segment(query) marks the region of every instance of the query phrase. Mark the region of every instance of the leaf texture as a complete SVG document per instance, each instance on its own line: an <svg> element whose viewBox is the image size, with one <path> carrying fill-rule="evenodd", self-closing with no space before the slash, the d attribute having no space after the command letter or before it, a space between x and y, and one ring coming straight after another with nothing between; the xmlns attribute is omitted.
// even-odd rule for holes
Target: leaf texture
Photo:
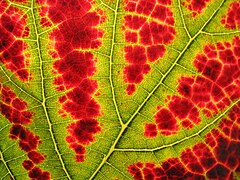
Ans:
<svg viewBox="0 0 240 180"><path fill-rule="evenodd" d="M240 179L240 31L240 0L66 0L0 0L0 156L0 179L33 180L64 179L68 180L81 179L126 179L145 180L178 179Z"/></svg>

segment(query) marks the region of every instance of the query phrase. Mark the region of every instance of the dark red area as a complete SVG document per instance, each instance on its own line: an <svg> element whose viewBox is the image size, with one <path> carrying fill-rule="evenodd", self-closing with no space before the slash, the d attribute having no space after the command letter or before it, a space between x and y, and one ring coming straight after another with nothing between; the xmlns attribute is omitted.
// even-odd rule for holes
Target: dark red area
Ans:
<svg viewBox="0 0 240 180"><path fill-rule="evenodd" d="M34 151L30 151L29 153L28 151L28 156L31 161L35 164L39 164L43 162L44 160L44 158L42 154L38 152Z"/></svg>
<svg viewBox="0 0 240 180"><path fill-rule="evenodd" d="M144 180L167 179L206 179L205 173L208 179L223 179L234 180L233 173L237 173L240 174L239 170L240 164L240 143L239 138L240 126L240 103L236 104L228 114L228 118L223 118L219 124L219 130L215 128L209 133L205 137L205 142L198 143L191 148L185 149L181 154L179 158L170 158L166 160L159 166L153 163L145 163L139 162L135 164L128 166L128 171L131 173L135 180ZM232 134L236 134L234 133L238 132L237 139L232 138ZM225 129L228 127L229 131ZM228 123L225 121L228 120Z"/></svg>
<svg viewBox="0 0 240 180"><path fill-rule="evenodd" d="M181 123L184 128L192 128L194 125L199 123L200 121L198 109L196 107L193 103L193 102L188 99L184 97L172 96L169 103L169 110L174 114L175 118L176 118L180 119Z"/></svg>
<svg viewBox="0 0 240 180"><path fill-rule="evenodd" d="M157 45L153 46L149 46L147 49L147 56L149 61L152 62L153 62L157 59L163 57L164 53L165 55L166 50L164 46L162 45Z"/></svg>
<svg viewBox="0 0 240 180"><path fill-rule="evenodd" d="M128 95L132 95L136 90L136 86L133 84L129 84L126 89Z"/></svg>
<svg viewBox="0 0 240 180"><path fill-rule="evenodd" d="M125 79L124 80L129 82L130 83L140 83L143 79L143 75L149 73L149 72L151 69L150 65L148 64L129 64L129 65L125 67L124 72L125 73L126 73L125 77L124 77Z"/></svg>
<svg viewBox="0 0 240 180"><path fill-rule="evenodd" d="M181 159L182 161L191 172L199 174L203 174L204 171L202 166L195 155L194 154L191 149L186 149L186 150L182 152L181 157Z"/></svg>
<svg viewBox="0 0 240 180"><path fill-rule="evenodd" d="M24 160L22 164L22 165L25 169L29 171L30 170L34 167L34 165L32 161L28 160Z"/></svg>
<svg viewBox="0 0 240 180"><path fill-rule="evenodd" d="M230 29L235 29L240 27L240 2L235 1L237 2L231 2L229 9L228 7L228 11L226 15L222 17L221 23L227 28Z"/></svg>
<svg viewBox="0 0 240 180"><path fill-rule="evenodd" d="M29 70L28 72L27 68L29 65L29 63L27 59L27 55L24 55L24 50L28 47L26 46L28 45L21 40L16 39L19 38L23 38L28 36L29 34L29 29L26 24L26 21L27 17L21 10L16 8L17 7L9 6L8 8L8 3L4 0L0 2L0 35L1 33L0 40L0 62L4 64L8 70L12 71L17 77L23 81L26 81L30 79Z"/></svg>
<svg viewBox="0 0 240 180"><path fill-rule="evenodd" d="M192 12L192 15L193 17L197 15L202 13L202 11L206 8L208 3L211 1L209 0L187 0L181 3L184 5L187 9L188 7L188 10Z"/></svg>
<svg viewBox="0 0 240 180"><path fill-rule="evenodd" d="M168 136L168 135L175 134L179 129L177 122L177 121L172 113L172 112L165 108L160 108L158 112L154 117L157 125L158 130L160 130L161 134ZM145 126L145 134L149 133L148 132L147 126Z"/></svg>
<svg viewBox="0 0 240 180"><path fill-rule="evenodd" d="M147 74L150 70L150 65L146 63L147 59L146 52L145 48L141 46L126 46L125 49L125 58L127 61L129 65L125 67L124 72L126 74L124 78L125 78L125 81L130 83L127 88L127 91L129 95L134 93L136 89L135 84L136 84L140 83L143 79L143 74Z"/></svg>
<svg viewBox="0 0 240 180"><path fill-rule="evenodd" d="M181 163L177 158L171 158L164 162L163 163L161 167L157 166L153 163L148 163L142 164L144 163L138 163L131 165L128 167L128 171L132 174L135 180L153 180L157 179L161 180L168 179L197 179L201 180L205 179L204 176L196 173L189 172Z"/></svg>
<svg viewBox="0 0 240 180"><path fill-rule="evenodd" d="M136 43L137 43L138 38L138 34L136 32L126 31L125 34L125 39L127 42Z"/></svg>
<svg viewBox="0 0 240 180"><path fill-rule="evenodd" d="M41 142L39 138L40 137L36 135L32 132L28 130L25 126L31 123L31 119L33 115L33 113L27 110L26 111L27 105L27 103L16 96L16 94L8 87L2 86L0 83L1 99L0 106L0 110L1 114L7 118L12 124L12 126L10 129L10 138L14 140L19 140L18 144L19 144L20 149L28 153L28 156L30 160L24 160L22 164L23 167L28 171L29 171L29 177L31 178L35 178L39 179L47 177L47 178L42 180L46 180L50 179L50 175L49 172L43 171L39 168L34 168L34 164L39 164L43 162L45 158L44 157L41 153L37 152L36 150L38 146ZM39 173L34 172L39 170Z"/></svg>
<svg viewBox="0 0 240 180"><path fill-rule="evenodd" d="M144 134L146 137L152 138L157 136L157 128L156 124L151 124L149 123L145 125L146 130Z"/></svg>
<svg viewBox="0 0 240 180"><path fill-rule="evenodd" d="M193 146L192 151L193 151L195 156L198 160L197 161L198 165L199 163L201 164L201 168L205 169L203 170L208 170L212 168L216 163L216 160L214 156L211 152L208 146L204 143L197 143L197 144Z"/></svg>
<svg viewBox="0 0 240 180"><path fill-rule="evenodd" d="M101 129L96 119L83 119L81 120L80 120L75 123L70 124L67 128L70 135L66 137L67 142L69 143L71 148L75 151L76 155L76 161L79 162L83 162L85 159L86 148L83 146L88 145L94 141L94 134L98 133L102 130Z"/></svg>
<svg viewBox="0 0 240 180"><path fill-rule="evenodd" d="M39 142L39 137L35 135L31 132L25 128L21 125L13 125L11 129L10 130L10 138L14 139L18 139L20 140L19 143L20 148L26 152L32 151L32 150L36 149L40 141Z"/></svg>
<svg viewBox="0 0 240 180"><path fill-rule="evenodd" d="M87 51L99 48L102 44L102 40L104 33L98 26L106 20L105 12L100 9L95 9L93 12L93 1L85 0L75 1L77 0L64 1L58 0L54 1L48 0L38 0L38 3L44 6L40 9L41 21L41 25L44 27L59 24L58 28L54 30L49 34L56 52L50 52L51 57L61 59L54 63L55 73L59 76L55 78L54 83L58 91L67 91L66 95L60 97L59 101L62 105L62 109L58 112L64 117L69 113L76 121L67 127L69 134L66 138L70 148L74 150L76 154L76 162L83 162L85 159L86 150L85 146L91 144L94 140L94 135L102 131L96 119L101 115L100 106L93 96L95 95L98 87L97 81L90 79L96 72L96 59L92 53Z"/></svg>
<svg viewBox="0 0 240 180"><path fill-rule="evenodd" d="M125 41L132 45L127 45L124 49L125 55L125 59L127 63L123 70L124 76L124 81L128 84L126 89L127 95L132 95L136 90L136 84L140 84L143 80L145 75L149 73L151 69L149 62L154 62L163 57L166 51L164 44L165 45L170 44L174 39L176 33L174 27L174 21L173 14L169 6L166 6L171 4L170 0L155 1L139 0L134 1L125 0L125 7L124 7L127 12L133 12L137 14L151 17L153 19L149 23L145 17L134 15L126 15L124 18L124 25L122 28L124 32L125 36Z"/></svg>
<svg viewBox="0 0 240 180"><path fill-rule="evenodd" d="M58 72L63 75L55 79L55 84L58 90L62 90L58 88L64 86L64 90L65 89L73 88L66 95L60 98L60 102L63 104L62 106L65 111L71 114L74 118L78 119L83 118L89 118L96 117L100 115L100 106L92 97L93 93L97 90L97 82L88 78L88 77L93 75L96 70L93 59L93 55L89 52L85 53L74 51L66 56L61 60L55 62L54 67Z"/></svg>
<svg viewBox="0 0 240 180"><path fill-rule="evenodd" d="M28 174L29 176L32 180L50 180L50 173L46 171L42 171L39 167L35 167L31 169Z"/></svg>
<svg viewBox="0 0 240 180"><path fill-rule="evenodd" d="M176 96L170 96L166 99L167 107L160 107L154 117L159 131L165 135L170 135L178 132L177 120L180 120L182 126L188 129L193 127L201 121L199 111L200 109L209 118L225 109L232 101L237 100L240 96L240 68L239 64L240 56L240 37L235 37L231 43L225 42L220 42L215 45L206 45L203 52L197 55L194 61L194 65L198 72L202 74L201 76L189 77L181 77L177 88L180 95ZM148 134L146 126L145 128L145 134Z"/></svg>
<svg viewBox="0 0 240 180"><path fill-rule="evenodd" d="M240 134L238 124L240 124L240 110L239 106L238 106L233 107L233 108L229 114L229 118L224 118L219 125L219 126L224 134L231 139L238 141L240 140Z"/></svg>
<svg viewBox="0 0 240 180"><path fill-rule="evenodd" d="M15 93L9 88L7 87L2 87L2 89L0 85L1 91L1 95L2 101L5 103L0 103L0 110L3 115L12 123L21 125L22 124L26 125L30 123L31 123L31 118L33 114L29 111L25 110L27 106L27 103L20 99L16 97Z"/></svg>

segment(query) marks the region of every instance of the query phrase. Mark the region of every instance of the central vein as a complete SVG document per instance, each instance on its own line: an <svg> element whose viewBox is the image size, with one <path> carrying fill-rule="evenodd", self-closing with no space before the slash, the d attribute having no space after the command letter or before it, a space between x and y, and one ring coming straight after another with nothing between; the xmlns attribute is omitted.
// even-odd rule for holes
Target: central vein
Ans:
<svg viewBox="0 0 240 180"><path fill-rule="evenodd" d="M46 104L45 84L44 72L43 71L44 66L42 58L41 47L40 42L40 38L37 25L36 19L34 11L34 0L32 0L31 5L31 11L33 19L34 26L34 30L36 35L36 39L38 55L39 60L40 64L41 85L42 97L42 104L41 102L46 117L49 128L49 133L50 131L52 142L53 140L54 148L55 150L59 159L63 170L69 180L72 179L69 174L66 168L57 144L54 134L53 130L53 126L49 117L49 115Z"/></svg>

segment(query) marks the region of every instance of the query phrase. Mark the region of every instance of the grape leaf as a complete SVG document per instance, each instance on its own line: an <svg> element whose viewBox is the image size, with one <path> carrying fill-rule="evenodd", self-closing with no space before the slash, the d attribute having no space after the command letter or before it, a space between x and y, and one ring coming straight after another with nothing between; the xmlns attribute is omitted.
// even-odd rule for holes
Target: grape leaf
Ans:
<svg viewBox="0 0 240 180"><path fill-rule="evenodd" d="M0 0L0 118L0 179L29 179L38 180L57 179L137 179L238 179L240 171L240 142L239 128L240 120L240 2L236 0L74 0Z"/></svg>

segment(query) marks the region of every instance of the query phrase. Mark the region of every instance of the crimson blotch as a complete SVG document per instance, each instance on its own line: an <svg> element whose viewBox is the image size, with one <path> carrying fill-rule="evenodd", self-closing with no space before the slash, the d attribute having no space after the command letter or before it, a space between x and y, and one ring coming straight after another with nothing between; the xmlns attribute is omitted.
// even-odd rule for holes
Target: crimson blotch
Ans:
<svg viewBox="0 0 240 180"><path fill-rule="evenodd" d="M22 166L28 171L28 175L31 179L35 180L35 178L40 179L50 180L50 173L47 171L45 171L35 165L42 163L44 161L45 157L43 154L37 151L38 146L41 142L40 137L29 130L25 127L33 121L31 119L34 114L31 111L27 110L27 103L21 99L17 97L15 93L8 87L4 86L0 84L1 99L0 104L0 110L1 114L7 118L11 124L10 132L9 137L14 140L18 140L19 148L27 153L29 159L23 161Z"/></svg>
<svg viewBox="0 0 240 180"><path fill-rule="evenodd" d="M52 25L53 24L59 24L57 29L54 29L49 36L53 43L56 52L50 52L50 55L55 55L52 57L60 59L54 63L53 67L57 76L54 81L57 91L69 91L58 99L62 105L62 109L58 112L64 117L68 114L76 120L76 122L70 124L67 128L69 134L66 138L70 148L74 150L76 154L76 162L84 162L86 151L85 146L93 142L94 142L94 134L99 133L101 130L100 126L96 118L101 115L100 109L100 105L94 98L94 96L98 87L97 81L90 79L96 71L96 59L90 50L97 49L102 45L102 40L104 32L97 26L105 22L106 17L101 9L92 10L93 6L93 1L82 0L78 1L72 0L64 2L60 0L54 1L49 1L39 0L39 4L48 4L40 10L40 15L42 16L41 23L43 27Z"/></svg>
<svg viewBox="0 0 240 180"><path fill-rule="evenodd" d="M154 62L158 60L163 57L166 52L165 46L171 43L175 38L176 32L174 28L175 23L172 11L170 7L168 7L172 4L171 0L154 0L150 1L142 0L124 0L124 10L130 14L124 16L124 24L122 28L123 32L124 32L125 40L129 45L125 46L124 51L124 57L127 64L124 68L123 72L124 74L124 81L127 83L126 92L128 95L132 95L136 90L136 85L141 83L143 80L145 75L149 73L151 69L150 62ZM151 21L148 21L148 18L151 18Z"/></svg>

